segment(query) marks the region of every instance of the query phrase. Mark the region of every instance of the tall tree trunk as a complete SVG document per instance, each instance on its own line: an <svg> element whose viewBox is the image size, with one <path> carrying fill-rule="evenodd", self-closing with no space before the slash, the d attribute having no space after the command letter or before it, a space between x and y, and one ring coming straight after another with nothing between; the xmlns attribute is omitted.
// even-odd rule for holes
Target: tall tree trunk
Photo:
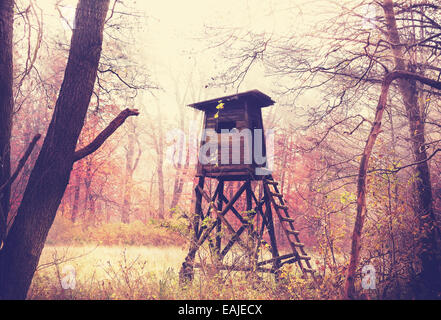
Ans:
<svg viewBox="0 0 441 320"><path fill-rule="evenodd" d="M355 278L361 250L362 231L367 211L366 203L367 187L367 176L370 158L377 138L380 132L383 114L386 107L389 90L391 83L396 79L410 79L424 83L438 89L441 89L441 83L418 75L403 71L394 71L386 75L382 83L380 98L376 110L375 119L364 148L360 163L357 181L357 210L354 228L352 238L350 260L348 268L344 291L344 297L348 299L356 298L355 293Z"/></svg>
<svg viewBox="0 0 441 320"><path fill-rule="evenodd" d="M157 155L157 167L158 185L159 207L159 219L164 219L165 215L165 201L164 178L163 172L164 156L164 141L162 124L161 112L158 107L158 138L156 143Z"/></svg>
<svg viewBox="0 0 441 320"><path fill-rule="evenodd" d="M180 164L177 168L175 178L173 190L172 200L170 204L170 208L172 209L176 208L179 202L183 189L184 180L182 176L183 173L181 169L181 165Z"/></svg>
<svg viewBox="0 0 441 320"><path fill-rule="evenodd" d="M129 121L129 126L128 143L126 153L126 168L124 180L123 193L123 201L121 218L121 222L126 223L130 222L131 205L132 199L131 199L133 180L133 174L137 167L141 156L142 152L139 141L136 135L136 127L133 121ZM137 155L135 158L135 143L138 147Z"/></svg>
<svg viewBox="0 0 441 320"><path fill-rule="evenodd" d="M111 219L111 214L110 207L107 202L106 200L104 203L104 208L106 215L106 223L109 224Z"/></svg>
<svg viewBox="0 0 441 320"><path fill-rule="evenodd" d="M12 45L13 33L13 7L14 1L10 0L0 1L0 187L10 178L10 143L12 123L13 99L12 81L13 77ZM0 190L0 246L1 248L6 232L7 218L9 210L10 194L10 185Z"/></svg>
<svg viewBox="0 0 441 320"><path fill-rule="evenodd" d="M148 204L151 204L152 202L153 189L155 173L153 170L150 181L150 185L148 195ZM149 210L148 212L149 218L155 218L154 210L151 209L151 206L149 206ZM145 219L145 223L147 223L147 216Z"/></svg>
<svg viewBox="0 0 441 320"><path fill-rule="evenodd" d="M159 211L158 216L159 214L159 219L164 219L165 215L165 207L164 209L165 203L165 193L164 186L163 165L163 159L162 150L158 155L158 165L157 169L158 181L159 204Z"/></svg>
<svg viewBox="0 0 441 320"><path fill-rule="evenodd" d="M130 220L131 200L131 195L132 177L133 171L132 166L134 154L134 135L131 131L128 135L128 143L126 153L126 169L124 178L123 193L123 202L121 216L121 222L129 224Z"/></svg>
<svg viewBox="0 0 441 320"><path fill-rule="evenodd" d="M190 151L186 147L184 141L179 138L179 144L178 142L179 149L177 153L178 160L176 167L176 173L174 183L173 191L172 200L170 204L170 208L172 209L176 208L179 202L180 198L182 194L185 177L182 176L187 172L189 166L190 156ZM183 111L181 107L179 107L179 115L180 119L179 121L181 130L185 132L185 116ZM184 101L177 98L178 106L183 106ZM182 160L185 155L185 162Z"/></svg>
<svg viewBox="0 0 441 320"><path fill-rule="evenodd" d="M188 167L188 162L184 167L184 171L183 173L182 166L179 164L177 168L176 173L174 184L172 199L170 206L171 209L176 208L179 202L180 198L182 194L184 182L184 177L181 176L186 172L186 171Z"/></svg>
<svg viewBox="0 0 441 320"><path fill-rule="evenodd" d="M96 214L94 213L95 216L99 215L98 216L96 219L96 222L100 225L103 223L104 219L102 215L103 213L103 208L102 201L98 195L97 197L95 197L94 201L96 208Z"/></svg>
<svg viewBox="0 0 441 320"><path fill-rule="evenodd" d="M83 227L86 228L87 228L90 216L89 218L90 211L89 213L89 202L91 190L90 191L90 186L91 184L87 177L84 180L85 190L83 206L82 217Z"/></svg>
<svg viewBox="0 0 441 320"><path fill-rule="evenodd" d="M95 209L96 199L92 193L90 193L89 196L89 202L88 221L88 226L94 227L96 224L96 214Z"/></svg>
<svg viewBox="0 0 441 320"><path fill-rule="evenodd" d="M72 223L75 223L78 216L79 206L80 189L81 185L81 179L79 174L78 171L76 175L75 173L74 192L74 197L73 201L71 219Z"/></svg>
<svg viewBox="0 0 441 320"><path fill-rule="evenodd" d="M85 192L83 206L82 219L83 217L83 226L86 228L89 224L89 222L93 220L90 216L91 212L90 211L91 187L93 181L92 166L92 161L88 161L91 159L88 159L86 164L86 170L84 180Z"/></svg>
<svg viewBox="0 0 441 320"><path fill-rule="evenodd" d="M76 27L73 31L69 56L63 81L44 143L31 174L13 225L6 239L4 248L0 253L0 297L8 299L25 299L26 295L36 268L49 230L52 224L62 197L66 188L76 155L75 150L80 133L83 126L95 81L102 45L104 21L108 10L109 0L80 0L76 12Z"/></svg>
<svg viewBox="0 0 441 320"><path fill-rule="evenodd" d="M360 255L361 247L362 232L367 210L366 205L367 183L367 174L369 166L370 157L372 153L377 137L380 132L383 113L386 107L389 89L390 85L393 80L392 74L388 74L385 78L382 85L380 98L376 109L376 113L374 122L364 148L360 163L357 184L357 209L355 223L352 238L350 260L348 268L344 291L344 297L347 299L352 299L356 298L355 293L355 277Z"/></svg>
<svg viewBox="0 0 441 320"><path fill-rule="evenodd" d="M441 276L439 268L437 241L438 233L434 211L430 171L428 162L426 161L427 157L425 138L425 130L424 121L418 97L419 95L417 83L414 79L399 79L398 84L404 103L409 126L411 145L411 150L413 154L414 160L418 164L414 167L416 179L414 183L415 195L415 211L419 224L419 242L421 246L418 254L421 260L422 266L421 279L425 287L429 289L428 295L432 295L437 293L441 294ZM393 0L384 0L383 7L386 19L386 25L388 32L388 38L394 58L396 70L408 71L413 72L405 63L403 49L398 32L395 15L393 7Z"/></svg>
<svg viewBox="0 0 441 320"><path fill-rule="evenodd" d="M124 193L123 202L121 213L121 222L127 224L131 223L130 222L130 213L131 207L130 192L129 187L127 184L124 189Z"/></svg>

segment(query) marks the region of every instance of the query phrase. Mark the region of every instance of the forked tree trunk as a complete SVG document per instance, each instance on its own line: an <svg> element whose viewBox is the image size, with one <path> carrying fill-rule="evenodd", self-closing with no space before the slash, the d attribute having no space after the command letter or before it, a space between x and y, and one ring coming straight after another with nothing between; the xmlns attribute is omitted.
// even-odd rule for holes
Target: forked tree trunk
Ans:
<svg viewBox="0 0 441 320"><path fill-rule="evenodd" d="M420 246L418 254L422 265L421 278L423 287L429 291L421 294L431 296L441 293L441 276L439 268L437 241L439 231L436 225L436 220L433 208L433 198L429 163L426 161L427 157L425 137L425 128L424 121L419 100L418 83L414 78L408 79L398 79L398 86L402 95L409 126L409 133L411 144L411 151L416 164L414 168L414 174L416 178L414 182L415 198L415 213L419 223L419 242ZM395 62L396 70L408 71L413 72L406 64L403 51L397 27L393 6L393 0L384 0L383 7L385 14L388 37Z"/></svg>
<svg viewBox="0 0 441 320"><path fill-rule="evenodd" d="M75 158L75 149L85 118L94 85L102 47L103 27L109 4L109 0L80 0L76 12L76 28L73 32L68 60L63 81L44 143L31 174L14 222L5 242L5 246L0 252L0 297L8 299L21 299L25 298L40 257L46 238L67 185Z"/></svg>
<svg viewBox="0 0 441 320"><path fill-rule="evenodd" d="M366 182L370 156L381 126L382 114L386 105L388 90L392 81L396 78L403 98L409 124L412 147L415 163L415 171L418 178L415 183L416 201L416 213L419 223L420 242L421 246L419 254L422 264L421 280L426 291L420 297L435 297L440 294L440 272L437 258L437 229L432 204L432 194L429 167L425 144L424 122L421 115L418 100L417 83L420 82L441 90L441 83L426 78L408 71L405 63L396 23L392 0L384 0L383 7L385 14L388 36L396 67L396 71L388 74L383 82L381 94L377 109L375 121L365 146L360 165L357 188L357 214L352 239L351 256L345 286L345 298L355 298L355 277L361 249L361 236L366 213Z"/></svg>
<svg viewBox="0 0 441 320"><path fill-rule="evenodd" d="M10 176L10 143L12 123L13 99L12 81L13 73L12 48L13 30L13 7L14 1L10 0L0 1L0 187L6 183ZM7 216L9 211L10 191L10 185L0 190L0 248L6 233Z"/></svg>
<svg viewBox="0 0 441 320"><path fill-rule="evenodd" d="M357 184L357 209L355 223L352 238L350 261L348 268L344 294L346 299L355 299L355 277L360 255L362 232L366 215L367 174L368 170L370 157L378 135L380 131L382 118L386 105L390 85L393 80L391 73L385 77L382 85L380 98L377 106L375 118L371 131L366 142L360 163Z"/></svg>
<svg viewBox="0 0 441 320"><path fill-rule="evenodd" d="M364 148L360 163L357 184L357 210L352 239L350 261L348 268L344 291L344 296L347 300L356 298L355 293L355 278L361 250L362 231L367 211L366 205L367 185L367 175L369 167L369 162L377 137L380 132L383 113L386 107L389 88L392 82L396 79L406 79L421 82L441 91L441 82L436 81L411 73L403 71L393 71L385 76L382 85L380 98L376 109L376 113L374 122Z"/></svg>

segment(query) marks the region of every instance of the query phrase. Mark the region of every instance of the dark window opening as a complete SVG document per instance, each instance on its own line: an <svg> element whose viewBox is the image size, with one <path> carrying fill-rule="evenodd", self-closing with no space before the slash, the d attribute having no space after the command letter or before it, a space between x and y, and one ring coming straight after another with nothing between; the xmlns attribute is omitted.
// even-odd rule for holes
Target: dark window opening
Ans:
<svg viewBox="0 0 441 320"><path fill-rule="evenodd" d="M236 121L219 121L216 125L216 132L221 134L222 130L227 130L231 131L232 129L236 128Z"/></svg>

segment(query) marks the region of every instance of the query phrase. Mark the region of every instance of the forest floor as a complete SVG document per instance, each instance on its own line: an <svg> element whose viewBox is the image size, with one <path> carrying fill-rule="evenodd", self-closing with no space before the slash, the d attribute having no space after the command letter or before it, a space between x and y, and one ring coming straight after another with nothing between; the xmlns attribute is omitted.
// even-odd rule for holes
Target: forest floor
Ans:
<svg viewBox="0 0 441 320"><path fill-rule="evenodd" d="M181 248L173 247L161 248L157 247L119 246L98 246L87 245L83 246L45 246L33 282L28 294L28 299L156 299L163 298L164 288L166 281L172 282L185 256L185 252ZM66 289L62 288L62 280L69 273L75 273L75 287Z"/></svg>
<svg viewBox="0 0 441 320"><path fill-rule="evenodd" d="M57 217L50 232L28 294L28 299L125 299L193 299L197 300L228 299L330 299L338 297L343 275L337 270L328 273L321 280L319 286L311 280L301 278L297 267L293 265L285 265L281 271L280 280L277 284L273 275L225 271L217 272L207 267L197 270L193 281L183 286L179 282L179 271L187 253L188 240L184 237L186 226L172 220L158 222L153 220L146 224L136 221L129 224L115 223L103 224L98 227L85 226L73 223L62 217ZM231 250L225 258L228 265L241 259L248 260L247 255L239 250ZM208 248L202 247L198 252L199 261L208 266L213 258ZM314 269L318 270L315 263L319 258L308 248ZM271 258L270 254L264 250L266 254L263 260ZM280 254L287 253L280 247Z"/></svg>
<svg viewBox="0 0 441 320"><path fill-rule="evenodd" d="M197 272L193 282L185 287L179 285L179 269L185 257L186 251L181 247L151 247L129 246L95 246L89 245L72 247L47 245L44 249L28 295L28 299L172 299L277 299L294 299L313 298L318 292L298 289L304 289L308 286L308 282L297 277L288 277L293 274L292 269L285 269L282 274L285 279L289 279L283 289L276 285L272 275L263 274L258 277L240 272L217 274L209 274L209 272ZM67 277L74 275L75 281L66 282Z"/></svg>

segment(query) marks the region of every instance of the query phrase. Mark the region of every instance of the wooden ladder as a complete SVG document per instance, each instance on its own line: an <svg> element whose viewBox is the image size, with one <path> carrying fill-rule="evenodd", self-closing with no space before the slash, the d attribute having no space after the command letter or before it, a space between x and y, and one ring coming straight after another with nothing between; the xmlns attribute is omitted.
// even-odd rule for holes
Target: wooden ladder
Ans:
<svg viewBox="0 0 441 320"><path fill-rule="evenodd" d="M295 230L294 223L295 221L289 215L288 208L277 186L278 182L274 181L273 177L270 175L263 179L263 184L265 191L272 203L284 232L292 250L293 258L292 258L282 263L297 263L304 276L310 274L315 279L312 267L310 262L311 258L305 251L304 244L300 242L299 232Z"/></svg>

